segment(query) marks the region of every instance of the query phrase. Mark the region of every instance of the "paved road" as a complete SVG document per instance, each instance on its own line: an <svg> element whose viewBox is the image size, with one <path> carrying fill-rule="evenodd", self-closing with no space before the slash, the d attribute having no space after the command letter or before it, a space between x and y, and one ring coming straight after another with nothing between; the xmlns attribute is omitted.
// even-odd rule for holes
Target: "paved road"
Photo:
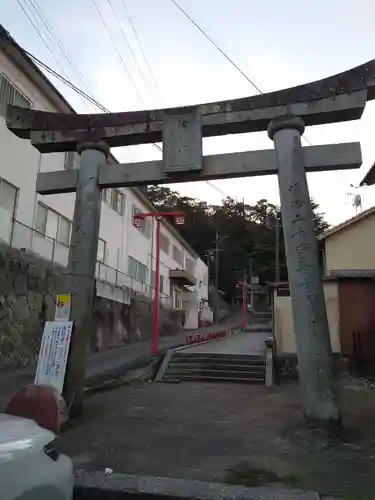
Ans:
<svg viewBox="0 0 375 500"><path fill-rule="evenodd" d="M139 382L91 396L85 401L85 413L75 426L61 436L59 448L73 459L76 468L103 471L107 466L115 472L208 481L239 481L249 485L280 479L284 484L306 489L314 489L335 497L356 500L374 500L375 483L374 460L375 428L373 424L375 411L375 391L358 385L355 390L340 385L345 426L347 430L341 439L305 425L301 410L301 394L297 383L280 384L270 389L263 385L251 384L189 382L169 384L163 383L154 384ZM273 499L295 498L292 494L280 497L274 489ZM258 493L254 498L265 500L265 495ZM214 498L210 494L198 498ZM174 498L170 493L163 498ZM240 494L231 498L244 498Z"/></svg>
<svg viewBox="0 0 375 500"><path fill-rule="evenodd" d="M146 364L151 360L151 340L149 340L106 350L88 355L86 374L86 385L93 385L98 384L106 380L119 376L130 370L135 369ZM12 395L25 385L33 382L35 373L35 367L31 366L26 368L14 370L0 369L0 411L2 411ZM183 331L172 337L161 337L159 343L159 347L161 354L171 347L177 347L185 344L185 338L186 332ZM238 315L222 325L203 328L198 331L217 331L238 328Z"/></svg>
<svg viewBox="0 0 375 500"><path fill-rule="evenodd" d="M86 374L86 381L87 385L94 385L99 383L112 377L116 377L129 370L137 368L147 363L151 358L151 340L118 347L88 355ZM25 385L33 382L35 373L35 366L31 366L23 369L13 370L6 369L0 372L0 411L3 410L9 399L14 393ZM184 344L186 333L182 332L177 335L172 337L165 337L161 338L159 343L160 351L162 352L171 347L176 347Z"/></svg>
<svg viewBox="0 0 375 500"><path fill-rule="evenodd" d="M241 355L256 354L264 352L265 348L265 341L270 335L270 333L266 331L242 331L244 332L239 332L222 339L216 341L193 346L184 349L183 353L202 353L225 354L232 354Z"/></svg>

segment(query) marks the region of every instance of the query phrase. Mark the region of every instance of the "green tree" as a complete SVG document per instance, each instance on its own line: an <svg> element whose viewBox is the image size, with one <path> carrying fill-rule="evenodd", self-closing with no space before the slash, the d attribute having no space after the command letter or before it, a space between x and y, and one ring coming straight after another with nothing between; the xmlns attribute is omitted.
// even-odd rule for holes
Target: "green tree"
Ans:
<svg viewBox="0 0 375 500"><path fill-rule="evenodd" d="M269 202L265 199L261 199L254 205L245 204L228 197L219 205L211 205L196 199L183 196L167 187L151 186L147 188L147 195L157 209L167 211L182 211L186 214L184 226L175 226L202 258L207 261L208 256L215 247L216 231L220 237L219 268L219 288L225 291L227 299L231 300L236 294L236 284L238 280L242 279L245 271L249 273L250 259L253 274L259 276L261 282L274 281L275 273L276 219L280 217L280 207ZM317 203L311 202L313 210L315 227L318 234L327 229L328 225L319 209ZM287 271L281 223L280 236L280 280L287 280ZM210 265L210 280L214 281L214 265Z"/></svg>

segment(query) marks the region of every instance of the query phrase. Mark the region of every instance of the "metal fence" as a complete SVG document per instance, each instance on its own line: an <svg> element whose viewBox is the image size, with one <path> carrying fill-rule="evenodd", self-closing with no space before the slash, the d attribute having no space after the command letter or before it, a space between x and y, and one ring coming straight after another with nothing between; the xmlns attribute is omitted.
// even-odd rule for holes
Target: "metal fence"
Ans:
<svg viewBox="0 0 375 500"><path fill-rule="evenodd" d="M14 219L9 243L9 245L14 248L23 249L39 256L52 264L58 264L65 267L68 265L69 247L46 235Z"/></svg>
<svg viewBox="0 0 375 500"><path fill-rule="evenodd" d="M149 297L150 299L154 299L155 295L155 288L144 282L139 281L125 273L102 262L97 261L96 268L96 279L117 287L127 287L142 295ZM162 304L166 307L172 307L172 297L163 293L159 294L161 304Z"/></svg>
<svg viewBox="0 0 375 500"><path fill-rule="evenodd" d="M64 267L68 266L69 247L63 244L56 239L48 236L14 219L9 242L10 247L21 249L34 254L53 264L57 264ZM127 287L138 293L153 299L155 295L155 289L148 284L137 280L125 273L102 262L97 261L95 275L96 279L116 287ZM166 307L172 307L172 297L166 294L160 293L160 302Z"/></svg>

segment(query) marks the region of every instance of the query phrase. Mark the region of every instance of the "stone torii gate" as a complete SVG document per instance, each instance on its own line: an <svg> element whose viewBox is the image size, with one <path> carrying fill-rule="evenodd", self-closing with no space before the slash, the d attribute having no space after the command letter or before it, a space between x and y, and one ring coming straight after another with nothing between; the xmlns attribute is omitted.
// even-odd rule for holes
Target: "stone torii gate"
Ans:
<svg viewBox="0 0 375 500"><path fill-rule="evenodd" d="M41 194L76 192L75 208L68 269L69 290L72 295L71 319L75 322L64 392L67 403L71 405L72 414L79 412L82 404L85 366L95 282L95 267L100 216L102 188L171 183L273 174L278 174L283 226L298 356L298 362L304 414L310 419L324 423L341 423L332 371L331 346L322 284L319 271L318 254L306 176L306 172L353 168L361 166L361 152L359 143L301 147L301 139L305 126L360 119L367 100L375 98L375 60L343 73L318 81L288 89L234 100L171 109L88 115L59 114L8 106L7 127L19 137L27 139L42 153L78 151L81 156L79 169L38 174L36 191ZM202 138L206 137L266 130L274 143L274 150L206 156L202 156ZM110 165L105 162L110 147L163 142L163 161Z"/></svg>

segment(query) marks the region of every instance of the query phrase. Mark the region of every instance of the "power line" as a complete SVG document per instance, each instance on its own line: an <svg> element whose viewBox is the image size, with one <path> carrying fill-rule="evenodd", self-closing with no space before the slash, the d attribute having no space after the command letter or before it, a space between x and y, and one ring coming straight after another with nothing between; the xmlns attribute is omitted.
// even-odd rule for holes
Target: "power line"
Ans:
<svg viewBox="0 0 375 500"><path fill-rule="evenodd" d="M139 37L131 16L126 6L125 1L126 0L121 0L124 9L130 25L133 31L135 37L137 41L144 59L145 61L151 76L155 84L156 88L158 88L157 80L156 79L154 75L147 57L144 50L143 45Z"/></svg>
<svg viewBox="0 0 375 500"><path fill-rule="evenodd" d="M141 103L143 104L143 100L139 92L131 75L119 50L115 41L105 20L97 4L96 0L92 0L93 3L102 22L107 32L108 36L109 36L123 66L132 84ZM162 148L156 144L153 144L154 147L160 151L162 151Z"/></svg>
<svg viewBox="0 0 375 500"><path fill-rule="evenodd" d="M227 193L217 186L211 181L205 181L206 183L217 191L221 194L226 198L233 198L233 196L231 196ZM234 198L236 199L235 196Z"/></svg>
<svg viewBox="0 0 375 500"><path fill-rule="evenodd" d="M262 91L248 76L219 45L207 34L189 14L178 4L176 0L171 0L172 2L183 14L200 32L225 58L260 94L264 94ZM312 145L309 139L305 136L301 137L310 145Z"/></svg>
<svg viewBox="0 0 375 500"><path fill-rule="evenodd" d="M46 46L49 51L52 55L62 71L65 74L66 78L59 74L29 52L25 50L25 53L39 65L48 72L68 86L82 97L99 108L101 110L105 112L111 112L95 99L80 89L71 82L65 72L61 67L61 65L54 55L46 42L20 2L20 0L17 1ZM111 40L115 47L125 67L127 73L134 86L138 96L142 103L142 99L126 66L116 44L102 15L95 0L92 0L103 23ZM210 181L206 181L206 183L225 197L229 197L229 195ZM152 145L161 152L164 150L157 144L153 143ZM126 9L125 3L124 8Z"/></svg>
<svg viewBox="0 0 375 500"><path fill-rule="evenodd" d="M122 66L126 73L133 86L136 93L141 103L143 103L143 100L128 69L120 51L116 43L106 22L99 8L96 0L92 0L93 3L100 18L113 45L115 49Z"/></svg>
<svg viewBox="0 0 375 500"><path fill-rule="evenodd" d="M20 7L33 27L45 46L50 53L60 69L68 80L68 76L62 66L60 61L59 61L55 55L47 42L34 22L22 3L18 0L17 1L17 2ZM30 7L26 2L27 7L30 13L34 16L34 14L30 8ZM87 106L87 102L83 101L86 106ZM46 36L46 34L43 35Z"/></svg>
<svg viewBox="0 0 375 500"><path fill-rule="evenodd" d="M67 78L67 76L60 63L51 49L45 40L43 36L38 28L27 11L23 5L20 0L17 0L17 2L20 7L37 33L40 38L47 49L48 50L62 72Z"/></svg>
<svg viewBox="0 0 375 500"><path fill-rule="evenodd" d="M111 111L94 98L83 91L76 86L70 81L66 78L65 78L47 65L35 56L23 48L24 51L34 62L56 78L63 83L68 86L78 94L88 101L93 104L102 111L106 113L110 113ZM163 149L157 144L151 144L160 151Z"/></svg>
<svg viewBox="0 0 375 500"><path fill-rule="evenodd" d="M37 2L37 0L28 0L32 6L50 35L52 42L56 43L61 52L68 63L86 90L89 90L86 82L83 76L78 69L72 59L69 53L64 48L60 40L52 26L44 14L42 9Z"/></svg>
<svg viewBox="0 0 375 500"><path fill-rule="evenodd" d="M116 12L112 2L112 0L107 0L117 24L120 29L126 45L131 55L140 75L145 86L148 91L149 91L148 84L138 63L136 59L135 55L123 28L116 14Z"/></svg>
<svg viewBox="0 0 375 500"><path fill-rule="evenodd" d="M242 76L261 94L264 94L261 90L242 70L224 50L220 48L220 46L200 27L182 7L175 0L171 0L173 3L189 20L209 41L228 61L232 65L233 65Z"/></svg>
<svg viewBox="0 0 375 500"><path fill-rule="evenodd" d="M93 104L101 110L102 112L111 112L95 99L80 89L76 86L69 80L61 75L57 72L44 63L39 59L35 56L29 52L27 50L23 49L26 55L32 59L36 64L52 75L60 81L68 86L78 94Z"/></svg>
<svg viewBox="0 0 375 500"><path fill-rule="evenodd" d="M98 101L94 98L85 92L80 89L69 80L68 77L65 78L27 50L23 49L26 55L47 72L69 87L79 95L104 112L110 113L110 110L104 106ZM204 181L209 185L216 190L226 197L230 196L229 195L209 181ZM164 150L157 144L153 143L152 146L159 150L161 153ZM38 34L40 34L38 30L30 18L31 23L35 28ZM23 6L20 5L23 11ZM23 12L27 15L26 11ZM43 37L42 39L45 44ZM47 48L49 48L47 44Z"/></svg>

